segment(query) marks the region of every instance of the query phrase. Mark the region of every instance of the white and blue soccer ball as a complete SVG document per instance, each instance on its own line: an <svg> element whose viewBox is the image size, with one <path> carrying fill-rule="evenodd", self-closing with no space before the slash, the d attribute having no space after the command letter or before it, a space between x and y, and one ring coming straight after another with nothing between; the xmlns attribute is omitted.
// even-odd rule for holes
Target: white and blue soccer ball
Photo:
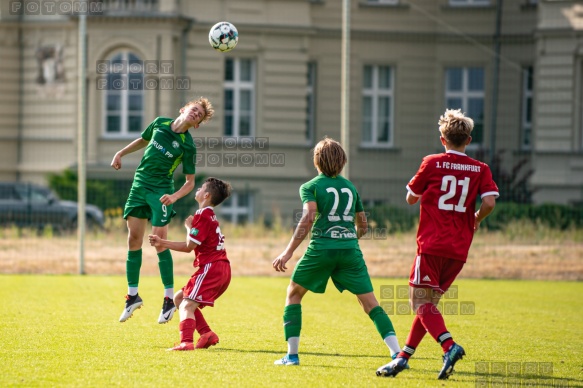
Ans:
<svg viewBox="0 0 583 388"><path fill-rule="evenodd" d="M238 41L238 32L235 26L231 23L224 21L217 23L210 29L209 34L209 42L212 47L216 50L222 52L227 52L233 49L237 45Z"/></svg>

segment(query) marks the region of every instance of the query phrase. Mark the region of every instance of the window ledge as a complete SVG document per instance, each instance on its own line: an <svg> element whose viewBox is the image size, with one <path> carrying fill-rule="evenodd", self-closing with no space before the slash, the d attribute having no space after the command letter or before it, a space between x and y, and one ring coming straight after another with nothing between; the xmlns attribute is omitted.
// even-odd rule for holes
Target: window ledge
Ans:
<svg viewBox="0 0 583 388"><path fill-rule="evenodd" d="M403 150L402 149L397 147L392 146L374 145L363 144L359 144L358 150L364 152L380 152L395 153L399 153Z"/></svg>
<svg viewBox="0 0 583 388"><path fill-rule="evenodd" d="M410 8L410 4L404 4L400 2L392 3L374 2L370 2L363 0L359 1L359 7L366 8L380 8L397 9L406 10Z"/></svg>
<svg viewBox="0 0 583 388"><path fill-rule="evenodd" d="M485 5L478 4L478 5L467 4L453 5L449 4L441 7L444 11L465 11L469 10L482 11L494 11L496 10L496 6L491 4Z"/></svg>

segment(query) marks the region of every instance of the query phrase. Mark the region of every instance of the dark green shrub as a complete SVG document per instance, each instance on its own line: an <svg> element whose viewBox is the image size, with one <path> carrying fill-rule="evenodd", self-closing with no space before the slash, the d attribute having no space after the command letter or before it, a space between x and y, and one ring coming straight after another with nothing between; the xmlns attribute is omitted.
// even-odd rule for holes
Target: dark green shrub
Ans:
<svg viewBox="0 0 583 388"><path fill-rule="evenodd" d="M494 210L482 223L483 226L491 230L501 230L512 221L520 221L527 220L533 222L537 222L554 229L564 230L571 227L575 227L579 228L583 227L583 206L572 206L553 204L534 205L502 202L497 204Z"/></svg>

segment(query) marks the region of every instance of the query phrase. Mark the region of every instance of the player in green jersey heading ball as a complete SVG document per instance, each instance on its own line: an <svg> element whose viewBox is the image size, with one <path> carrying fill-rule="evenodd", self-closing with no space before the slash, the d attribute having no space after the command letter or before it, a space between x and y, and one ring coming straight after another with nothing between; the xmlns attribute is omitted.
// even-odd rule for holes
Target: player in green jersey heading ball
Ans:
<svg viewBox="0 0 583 388"><path fill-rule="evenodd" d="M339 292L346 290L356 295L365 313L369 315L392 355L398 354L400 349L392 323L386 313L380 306L374 294L369 274L357 240L367 232L367 221L358 192L350 181L339 175L347 161L346 154L339 143L329 138L325 138L317 144L314 150L314 163L319 175L300 186L300 196L303 203L302 216L286 249L272 263L276 271L283 272L287 269L286 264L291 258L295 250L310 232L311 236L308 248L295 267L288 287L283 319L285 339L288 343L288 353L281 359L274 361L276 365L299 365L298 349L302 320L301 300L307 292L324 293L330 277Z"/></svg>
<svg viewBox="0 0 583 388"><path fill-rule="evenodd" d="M128 285L125 308L120 317L120 322L124 322L131 317L134 311L142 306L143 302L138 293L139 274L142 262L142 243L148 220L152 222L152 233L163 239L167 239L167 225L175 214L172 207L175 202L192 191L195 184L195 169L196 149L192 137L188 131L191 127L195 129L212 118L214 110L208 99L202 97L188 103L180 109L180 115L175 119L158 117L142 132L141 136L116 153L111 163L114 169L119 170L122 166L122 157L146 147L144 154L136 171L130 193L125 205L123 218L127 220L128 234L128 251L126 265L126 273ZM164 288L164 300L158 323L165 323L171 320L176 309L173 302L174 286L172 256L168 248L156 247L160 272ZM173 172L181 164L186 178L184 185L175 192L174 188Z"/></svg>

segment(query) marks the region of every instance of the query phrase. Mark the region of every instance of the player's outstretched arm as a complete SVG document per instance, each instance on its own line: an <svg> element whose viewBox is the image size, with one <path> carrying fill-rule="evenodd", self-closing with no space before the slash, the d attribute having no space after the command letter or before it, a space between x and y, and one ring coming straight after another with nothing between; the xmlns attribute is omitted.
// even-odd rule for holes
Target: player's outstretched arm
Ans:
<svg viewBox="0 0 583 388"><path fill-rule="evenodd" d="M116 153L111 163L111 167L118 170L122 167L121 161L122 157L128 154L136 151L145 147L149 142L140 137L129 144L121 150Z"/></svg>
<svg viewBox="0 0 583 388"><path fill-rule="evenodd" d="M304 204L302 216L287 247L272 263L274 269L278 272L283 272L287 269L286 264L291 258L295 250L301 243L309 233L314 222L317 210L316 202L308 202Z"/></svg>
<svg viewBox="0 0 583 388"><path fill-rule="evenodd" d="M151 246L167 248L176 251L184 252L188 253L192 251L196 245L193 241L192 244L186 242L172 241L162 239L158 236L151 234L148 235L149 241Z"/></svg>

